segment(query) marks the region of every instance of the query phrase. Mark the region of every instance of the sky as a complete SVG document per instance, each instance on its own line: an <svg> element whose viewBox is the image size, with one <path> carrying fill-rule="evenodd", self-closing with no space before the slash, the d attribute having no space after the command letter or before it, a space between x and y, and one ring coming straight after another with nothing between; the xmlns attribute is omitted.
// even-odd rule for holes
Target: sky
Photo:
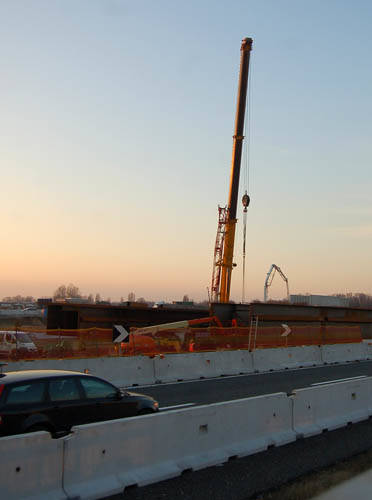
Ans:
<svg viewBox="0 0 372 500"><path fill-rule="evenodd" d="M371 2L367 0L189 0L185 2L170 0L0 0L0 175L1 195L0 298L6 295L50 296L61 283L75 283L82 291L116 299L131 292L151 300L181 300L185 293L195 300L205 300L211 280L218 205L227 204L241 41L246 36L254 38L251 56L249 184L245 183L248 153L243 157L241 191L247 189L252 200L248 212L245 299L262 299L265 276L273 262L288 276L290 293L372 292L370 257L372 253L372 64ZM242 300L242 210L239 206L231 299ZM285 284L276 276L270 291L270 298L284 298Z"/></svg>

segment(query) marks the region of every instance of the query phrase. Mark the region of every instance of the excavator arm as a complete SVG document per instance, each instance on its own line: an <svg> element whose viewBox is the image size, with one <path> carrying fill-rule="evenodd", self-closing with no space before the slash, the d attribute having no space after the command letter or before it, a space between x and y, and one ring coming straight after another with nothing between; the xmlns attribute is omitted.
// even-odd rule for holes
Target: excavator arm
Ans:
<svg viewBox="0 0 372 500"><path fill-rule="evenodd" d="M287 295L287 299L289 302L289 284L288 279L282 271L278 265L272 264L267 275L265 280L264 291L264 302L267 302L268 296L268 289L271 285L274 278L276 271L281 276L283 280L286 284Z"/></svg>

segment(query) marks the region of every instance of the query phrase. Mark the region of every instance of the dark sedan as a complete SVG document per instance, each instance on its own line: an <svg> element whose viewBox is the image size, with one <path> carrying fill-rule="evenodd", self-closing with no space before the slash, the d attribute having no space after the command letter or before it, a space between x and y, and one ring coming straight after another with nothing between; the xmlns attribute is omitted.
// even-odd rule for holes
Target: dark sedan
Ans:
<svg viewBox="0 0 372 500"><path fill-rule="evenodd" d="M0 436L43 430L49 431L54 435L69 431L73 425L77 425L153 413L158 411L158 403L151 397L136 393L123 391L112 384L102 379L91 375L78 372L55 370L31 370L27 371L11 372L0 374Z"/></svg>

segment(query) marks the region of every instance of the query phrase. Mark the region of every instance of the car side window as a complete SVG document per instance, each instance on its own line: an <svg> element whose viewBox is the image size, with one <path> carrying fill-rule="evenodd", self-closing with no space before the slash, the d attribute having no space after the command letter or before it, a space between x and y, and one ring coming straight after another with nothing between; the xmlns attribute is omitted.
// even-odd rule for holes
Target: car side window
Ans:
<svg viewBox="0 0 372 500"><path fill-rule="evenodd" d="M49 381L49 394L50 400L54 402L61 401L65 401L80 400L80 394L76 379L71 377L65 378L61 377L56 379Z"/></svg>
<svg viewBox="0 0 372 500"><path fill-rule="evenodd" d="M40 382L29 382L26 384L14 386L9 388L8 394L6 400L6 405L19 404L25 404L38 403L43 401L44 397L45 386L45 382L38 381Z"/></svg>
<svg viewBox="0 0 372 500"><path fill-rule="evenodd" d="M87 399L107 398L110 399L114 398L116 396L117 392L116 388L107 383L103 381L88 377L81 377L80 381L83 387Z"/></svg>

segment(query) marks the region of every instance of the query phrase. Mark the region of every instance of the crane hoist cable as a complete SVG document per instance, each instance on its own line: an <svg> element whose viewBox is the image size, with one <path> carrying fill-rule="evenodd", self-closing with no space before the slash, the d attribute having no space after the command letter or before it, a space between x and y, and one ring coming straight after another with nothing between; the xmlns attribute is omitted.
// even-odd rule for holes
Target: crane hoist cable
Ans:
<svg viewBox="0 0 372 500"><path fill-rule="evenodd" d="M250 198L248 194L250 177L250 162L251 116L251 95L252 91L251 78L251 71L248 76L248 97L246 105L246 111L245 134L246 140L243 153L244 157L243 186L245 193L242 198L243 210L243 247L242 256L243 260L242 267L242 303L245 303L245 278L246 256L246 237L247 215L247 209L250 202Z"/></svg>

